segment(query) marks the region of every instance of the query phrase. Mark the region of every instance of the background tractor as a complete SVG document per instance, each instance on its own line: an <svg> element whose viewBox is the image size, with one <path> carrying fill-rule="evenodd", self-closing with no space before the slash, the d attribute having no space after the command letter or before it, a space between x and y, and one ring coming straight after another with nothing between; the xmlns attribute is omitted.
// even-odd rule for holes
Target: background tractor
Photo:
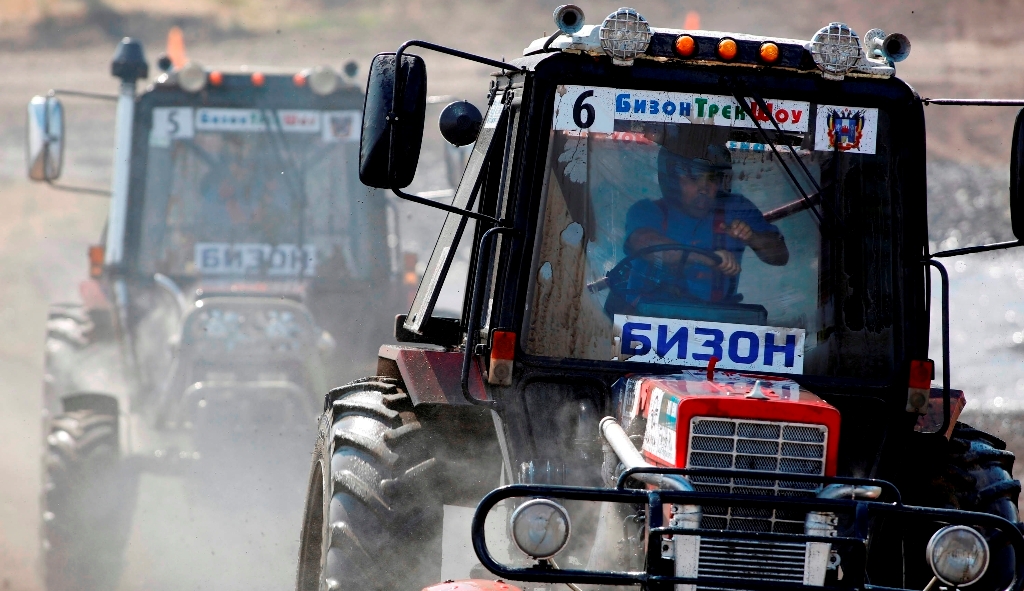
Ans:
<svg viewBox="0 0 1024 591"><path fill-rule="evenodd" d="M65 122L60 96L117 101L116 133L109 215L101 241L89 249L89 279L80 284L81 302L52 305L47 325L44 397L44 486L41 500L44 580L50 591L108 589L117 585L142 473L185 475L193 498L200 504L239 509L238 498L263 521L287 511L301 491L296 471L327 385L366 373L374 365L373 346L389 336L394 321L390 311L409 298L402 281L397 214L381 194L358 181L357 160L363 92L351 80L356 64L346 65L346 77L326 66L288 74L210 69L185 59L179 31L172 31L168 53L158 61L163 72L139 95L135 89L149 75L141 44L127 38L118 45L111 67L121 86L116 97L58 90L32 100L28 108L28 176L59 187Z"/></svg>

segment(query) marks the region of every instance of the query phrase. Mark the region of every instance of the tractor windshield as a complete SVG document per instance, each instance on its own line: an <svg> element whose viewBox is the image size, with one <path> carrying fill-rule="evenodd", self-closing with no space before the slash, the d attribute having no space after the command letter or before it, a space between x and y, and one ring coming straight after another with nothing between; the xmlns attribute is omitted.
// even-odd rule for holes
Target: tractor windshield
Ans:
<svg viewBox="0 0 1024 591"><path fill-rule="evenodd" d="M557 89L544 201L536 251L524 347L528 353L552 357L706 366L713 356L721 368L778 373L865 375L891 368L891 313L885 294L891 292L890 176L885 113L877 109L851 108L785 100L766 100L781 130L775 130L760 109L743 110L732 97L566 86ZM762 121L780 155L776 156L752 122L750 114ZM840 367L839 350L858 361Z"/></svg>
<svg viewBox="0 0 1024 591"><path fill-rule="evenodd" d="M148 145L145 189L137 266L145 273L161 273L174 277L208 277L255 276L267 278L310 277L368 277L373 257L364 255L376 248L383 215L368 208L378 200L368 198L369 189L357 181L359 112L220 108L154 107Z"/></svg>

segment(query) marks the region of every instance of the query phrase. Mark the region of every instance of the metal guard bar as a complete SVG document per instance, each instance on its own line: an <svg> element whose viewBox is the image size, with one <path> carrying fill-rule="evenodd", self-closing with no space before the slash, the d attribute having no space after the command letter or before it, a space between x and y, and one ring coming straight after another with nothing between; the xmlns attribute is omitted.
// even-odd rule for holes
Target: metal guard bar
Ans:
<svg viewBox="0 0 1024 591"><path fill-rule="evenodd" d="M649 505L648 557L660 558L660 536L671 534L692 535L708 534L720 538L759 540L817 541L843 546L867 544L867 533L863 538L819 537L805 535L709 530L690 530L662 526L664 504L719 504L775 508L793 508L805 512L820 511L853 514L855 531L867 532L870 518L892 516L951 524L974 525L996 530L1014 547L1016 576L1013 585L1006 591L1022 591L1024 584L1024 537L1014 524L1000 517L982 513L855 500L775 497L752 497L747 495L659 490L611 489L542 485L509 485L492 491L480 501L473 518L471 532L474 549L483 566L503 579L529 582L661 586L686 584L757 591L807 591L808 587L800 583L773 582L749 579L710 577L684 578L647 572L617 571L557 570L542 564L526 568L508 567L494 560L486 545L484 526L487 515L501 501L512 498L547 497L578 501L611 502ZM814 587L821 591L915 591L857 583L851 585Z"/></svg>
<svg viewBox="0 0 1024 591"><path fill-rule="evenodd" d="M712 469L704 468L674 468L649 466L633 468L624 471L619 477L616 484L616 489L623 489L627 480L635 474L645 473L652 474L690 476L724 477L760 480L779 480L797 482L807 482L823 484L850 484L855 485L878 486L891 495L890 501L898 505L902 505L901 495L897 487L888 481L877 479L846 477L836 477L794 474L782 474L775 472L765 472L745 470ZM748 499L750 494L743 497Z"/></svg>

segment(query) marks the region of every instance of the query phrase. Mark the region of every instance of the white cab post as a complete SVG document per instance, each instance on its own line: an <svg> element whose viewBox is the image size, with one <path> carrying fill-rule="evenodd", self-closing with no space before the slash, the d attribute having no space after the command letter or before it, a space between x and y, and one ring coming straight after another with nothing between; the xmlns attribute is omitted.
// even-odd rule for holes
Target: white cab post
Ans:
<svg viewBox="0 0 1024 591"><path fill-rule="evenodd" d="M134 116L136 81L132 79L121 81L116 112L112 184L106 244L105 263L108 267L121 264L123 257L124 241L129 184L132 140L132 128Z"/></svg>

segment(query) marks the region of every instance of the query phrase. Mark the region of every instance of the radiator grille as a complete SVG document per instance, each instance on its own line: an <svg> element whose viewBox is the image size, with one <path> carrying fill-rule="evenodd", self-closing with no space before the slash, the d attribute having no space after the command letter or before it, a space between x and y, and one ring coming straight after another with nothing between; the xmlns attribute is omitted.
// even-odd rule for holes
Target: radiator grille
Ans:
<svg viewBox="0 0 1024 591"><path fill-rule="evenodd" d="M824 475L825 453L828 433L825 425L814 425L705 417L692 417L686 467L768 472L778 474ZM704 506L701 528L761 532L803 533L805 516L801 512L721 506ZM788 481L777 478L741 478L692 476L691 480L698 491L758 495L799 497L815 495L820 488L819 484Z"/></svg>
<svg viewBox="0 0 1024 591"><path fill-rule="evenodd" d="M702 538L700 539L698 577L723 577L752 578L761 580L802 584L804 579L806 543L739 541Z"/></svg>

